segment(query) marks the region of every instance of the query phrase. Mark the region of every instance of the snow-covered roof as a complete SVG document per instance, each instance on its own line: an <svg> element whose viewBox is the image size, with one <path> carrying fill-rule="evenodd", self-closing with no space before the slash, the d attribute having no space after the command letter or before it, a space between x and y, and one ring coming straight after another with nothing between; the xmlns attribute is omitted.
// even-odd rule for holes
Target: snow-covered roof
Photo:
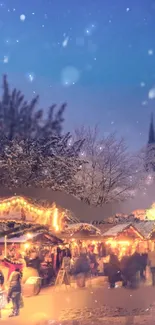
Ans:
<svg viewBox="0 0 155 325"><path fill-rule="evenodd" d="M7 238L7 243L15 243L13 242L18 243L24 243L31 239L33 239L39 235L41 234L39 233L38 233L31 234L31 237L26 236L28 235L23 235L19 237ZM0 243L4 243L4 237L3 237L1 238L0 239Z"/></svg>
<svg viewBox="0 0 155 325"><path fill-rule="evenodd" d="M100 235L101 233L99 229L91 224L85 223L76 223L78 224L74 224L68 225L68 226L65 230L64 232L67 233L75 233L83 231L87 231L91 233L94 233Z"/></svg>
<svg viewBox="0 0 155 325"><path fill-rule="evenodd" d="M9 238L8 236L7 239L7 243L24 243L30 241L36 240L40 240L40 236L43 236L42 241L43 239L47 242L49 242L53 244L63 243L63 241L62 240L51 233L50 232L46 232L42 231L43 232L37 232L24 234L19 236L20 235L15 235ZM0 238L0 243L4 243L5 239L5 237L1 237L3 238Z"/></svg>
<svg viewBox="0 0 155 325"><path fill-rule="evenodd" d="M115 226L115 224L105 223L106 224L101 224L97 225L98 229L100 230L101 234L102 235L110 229Z"/></svg>
<svg viewBox="0 0 155 325"><path fill-rule="evenodd" d="M135 227L138 231L139 232L147 239L151 233L154 228L155 230L155 221L143 221L138 223L137 224L136 222Z"/></svg>
<svg viewBox="0 0 155 325"><path fill-rule="evenodd" d="M113 227L107 231L102 235L105 237L114 237L118 235L119 233L123 232L123 231L133 225L130 223L123 223L125 224L120 224Z"/></svg>

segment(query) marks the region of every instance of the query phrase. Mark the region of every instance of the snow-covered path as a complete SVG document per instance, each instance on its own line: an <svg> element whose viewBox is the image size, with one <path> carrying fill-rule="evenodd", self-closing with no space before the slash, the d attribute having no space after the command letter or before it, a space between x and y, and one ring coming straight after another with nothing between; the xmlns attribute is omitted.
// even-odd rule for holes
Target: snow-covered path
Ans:
<svg viewBox="0 0 155 325"><path fill-rule="evenodd" d="M76 320L80 320L83 325L99 324L109 325L126 324L151 325L152 311L151 306L155 301L155 288L148 286L142 287L137 290L130 290L119 288L113 290L109 290L107 284L103 287L90 287L83 289L70 288L67 290L63 288L55 290L49 288L42 290L39 296L29 298L25 298L25 307L21 310L21 314L18 318L1 320L1 323L7 325L19 325L37 324L36 321L42 318L50 319L49 325L52 324L52 320L59 320L59 324L72 324L72 322L66 323L66 321ZM134 319L129 316L135 315ZM153 319L155 314L153 313Z"/></svg>

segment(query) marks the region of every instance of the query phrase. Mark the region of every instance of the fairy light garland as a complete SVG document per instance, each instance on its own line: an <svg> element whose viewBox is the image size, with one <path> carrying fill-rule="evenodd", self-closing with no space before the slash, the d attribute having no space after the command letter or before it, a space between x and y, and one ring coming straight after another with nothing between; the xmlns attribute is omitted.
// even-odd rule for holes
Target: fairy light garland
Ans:
<svg viewBox="0 0 155 325"><path fill-rule="evenodd" d="M61 229L61 224L62 220L64 217L64 212L60 212L54 203L51 207L47 208L42 207L38 206L35 204L29 203L25 198L21 197L11 197L11 198L0 201L0 213L3 214L8 212L12 209L16 209L14 208L21 209L26 215L27 213L31 215L35 222L45 225L47 225L47 224L56 231L60 231Z"/></svg>

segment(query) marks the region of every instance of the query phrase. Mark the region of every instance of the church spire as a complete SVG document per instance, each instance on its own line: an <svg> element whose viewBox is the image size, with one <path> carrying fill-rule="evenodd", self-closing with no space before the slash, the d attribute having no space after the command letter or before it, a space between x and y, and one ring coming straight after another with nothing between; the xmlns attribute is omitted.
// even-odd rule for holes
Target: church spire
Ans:
<svg viewBox="0 0 155 325"><path fill-rule="evenodd" d="M155 137L154 124L153 117L153 113L151 113L151 118L149 131L149 135L148 144L155 144Z"/></svg>

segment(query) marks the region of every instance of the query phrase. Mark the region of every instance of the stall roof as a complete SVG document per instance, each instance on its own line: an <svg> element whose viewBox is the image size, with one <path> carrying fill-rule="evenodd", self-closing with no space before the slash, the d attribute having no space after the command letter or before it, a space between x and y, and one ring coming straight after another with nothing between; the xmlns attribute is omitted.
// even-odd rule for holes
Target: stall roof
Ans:
<svg viewBox="0 0 155 325"><path fill-rule="evenodd" d="M120 224L113 227L106 232L101 236L106 237L115 237L122 233L124 231L130 228L132 228L137 232L139 233L139 237L144 237L138 229L131 223L123 223L125 224Z"/></svg>
<svg viewBox="0 0 155 325"><path fill-rule="evenodd" d="M105 223L107 224L101 224L97 225L98 229L100 230L101 234L102 235L107 232L107 231L111 229L115 226L117 225L115 224Z"/></svg>
<svg viewBox="0 0 155 325"><path fill-rule="evenodd" d="M124 223L122 224L116 225L114 226L104 233L103 232L103 236L108 237L114 237L121 233L122 232L127 229L131 226L133 225L130 223Z"/></svg>
<svg viewBox="0 0 155 325"><path fill-rule="evenodd" d="M139 222L134 225L135 227L138 231L139 232L143 235L145 239L148 239L150 236L152 232L155 228L155 221L141 221L143 222Z"/></svg>
<svg viewBox="0 0 155 325"><path fill-rule="evenodd" d="M25 234L26 235L23 235L19 237L14 236L13 238L8 238L7 241L9 243L14 243L12 242L20 243L24 243L28 241L29 240L30 240L30 238L27 238L29 237ZM31 235L31 239L32 239L36 238L40 233L35 233ZM4 241L4 237L0 238L0 243L3 243Z"/></svg>
<svg viewBox="0 0 155 325"><path fill-rule="evenodd" d="M47 232L33 232L35 233L30 233L29 237L28 234L25 233L25 234L18 236L20 235L16 234L13 235L9 238L7 238L7 243L24 243L28 241L35 241L40 240L44 242L51 242L53 244L62 244L63 242L62 240L54 235L51 234L53 233ZM0 243L4 243L4 237L3 237L1 238L0 239Z"/></svg>
<svg viewBox="0 0 155 325"><path fill-rule="evenodd" d="M85 223L76 223L78 224L73 224L68 226L62 234L67 234L65 235L70 234L70 235L77 234L86 233L86 231L88 235L101 235L100 229L96 227L91 224Z"/></svg>

